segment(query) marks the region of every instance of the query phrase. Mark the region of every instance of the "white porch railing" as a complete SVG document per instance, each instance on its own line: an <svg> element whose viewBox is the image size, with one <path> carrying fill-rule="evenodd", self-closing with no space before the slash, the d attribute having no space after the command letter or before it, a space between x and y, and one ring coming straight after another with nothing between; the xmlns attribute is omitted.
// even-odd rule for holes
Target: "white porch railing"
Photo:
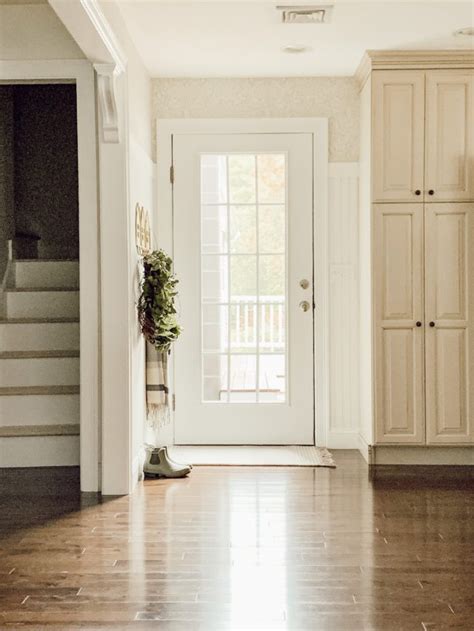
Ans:
<svg viewBox="0 0 474 631"><path fill-rule="evenodd" d="M252 350L256 347L258 330L259 346L260 352L283 352L285 347L285 331L286 327L285 318L285 296L269 296L261 295L257 305L255 296L232 296L230 331L230 352L247 349Z"/></svg>

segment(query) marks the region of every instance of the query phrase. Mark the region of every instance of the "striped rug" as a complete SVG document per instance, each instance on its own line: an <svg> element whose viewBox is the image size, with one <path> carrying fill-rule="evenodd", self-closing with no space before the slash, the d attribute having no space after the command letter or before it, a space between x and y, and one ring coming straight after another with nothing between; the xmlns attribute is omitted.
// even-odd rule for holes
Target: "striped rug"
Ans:
<svg viewBox="0 0 474 631"><path fill-rule="evenodd" d="M310 446L170 446L168 450L171 458L176 461L188 463L198 466L203 465L246 466L286 466L309 467L335 467L336 465L331 454L326 448Z"/></svg>

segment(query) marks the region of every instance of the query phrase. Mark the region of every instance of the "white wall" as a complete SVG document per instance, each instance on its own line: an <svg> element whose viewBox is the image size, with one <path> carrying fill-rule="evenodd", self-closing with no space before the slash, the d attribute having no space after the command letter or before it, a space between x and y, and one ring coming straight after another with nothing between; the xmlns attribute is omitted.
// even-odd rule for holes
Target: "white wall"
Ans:
<svg viewBox="0 0 474 631"><path fill-rule="evenodd" d="M151 80L130 38L121 14L117 6L109 2L100 2L101 8L121 46L127 59L126 75L121 79L125 93L125 121L121 140L126 146L126 156L127 200L126 217L122 218L126 223L127 242L123 244L122 252L116 251L117 260L122 257L121 270L126 256L126 288L127 310L126 323L128 335L128 361L115 366L114 370L121 373L120 382L127 378L123 371L128 371L129 387L128 396L122 392L125 408L120 411L121 415L128 412L130 416L130 436L117 436L117 441L129 440L130 459L129 484L130 491L139 478L141 471L142 449L146 414L145 395L145 344L138 327L136 308L139 290L141 260L136 250L135 239L135 207L137 203L148 209L152 218L154 211L154 178L155 166L151 158L152 153ZM115 273L110 269L111 276Z"/></svg>
<svg viewBox="0 0 474 631"><path fill-rule="evenodd" d="M355 163L330 163L329 168L328 199L328 217L329 295L329 404L330 414L327 436L327 446L335 448L357 448L359 428L359 300L358 221L359 165Z"/></svg>
<svg viewBox="0 0 474 631"><path fill-rule="evenodd" d="M139 328L136 313L136 305L138 301L142 271L142 261L136 252L134 238L131 245L131 275L132 297L130 319L131 317L132 351L131 360L132 382L132 472L133 480L137 480L141 472L143 453L142 449L145 437L145 425L146 413L145 388L146 384L144 371L145 361L145 346L144 339ZM135 215L134 210L136 202L151 212L154 208L155 186L155 165L141 145L131 138L130 149L130 158L133 165L133 175L130 179L130 200L133 205L131 219L133 223L132 230L134 230Z"/></svg>
<svg viewBox="0 0 474 631"><path fill-rule="evenodd" d="M83 59L84 55L54 12L48 4L20 4L16 5L0 5L0 60L24 60Z"/></svg>

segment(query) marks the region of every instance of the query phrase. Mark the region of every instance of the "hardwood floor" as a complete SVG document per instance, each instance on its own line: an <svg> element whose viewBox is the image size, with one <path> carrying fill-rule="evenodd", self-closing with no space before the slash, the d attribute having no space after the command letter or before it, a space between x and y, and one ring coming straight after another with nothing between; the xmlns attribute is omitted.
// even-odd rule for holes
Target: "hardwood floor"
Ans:
<svg viewBox="0 0 474 631"><path fill-rule="evenodd" d="M449 476L431 469L379 470L370 479L365 463L356 452L335 452L338 469L223 467L196 467L186 480L148 480L132 496L103 500L79 494L77 469L0 470L0 628L72 629L245 630L415 630L474 629L474 483L466 469Z"/></svg>

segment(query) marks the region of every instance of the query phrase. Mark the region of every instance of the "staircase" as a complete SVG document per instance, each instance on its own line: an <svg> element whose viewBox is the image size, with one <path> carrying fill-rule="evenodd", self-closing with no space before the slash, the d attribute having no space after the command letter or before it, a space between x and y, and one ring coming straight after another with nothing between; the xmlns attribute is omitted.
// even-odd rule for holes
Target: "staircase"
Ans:
<svg viewBox="0 0 474 631"><path fill-rule="evenodd" d="M79 465L79 265L77 260L12 260L9 282L5 291L6 318L0 320L0 467L19 467Z"/></svg>

